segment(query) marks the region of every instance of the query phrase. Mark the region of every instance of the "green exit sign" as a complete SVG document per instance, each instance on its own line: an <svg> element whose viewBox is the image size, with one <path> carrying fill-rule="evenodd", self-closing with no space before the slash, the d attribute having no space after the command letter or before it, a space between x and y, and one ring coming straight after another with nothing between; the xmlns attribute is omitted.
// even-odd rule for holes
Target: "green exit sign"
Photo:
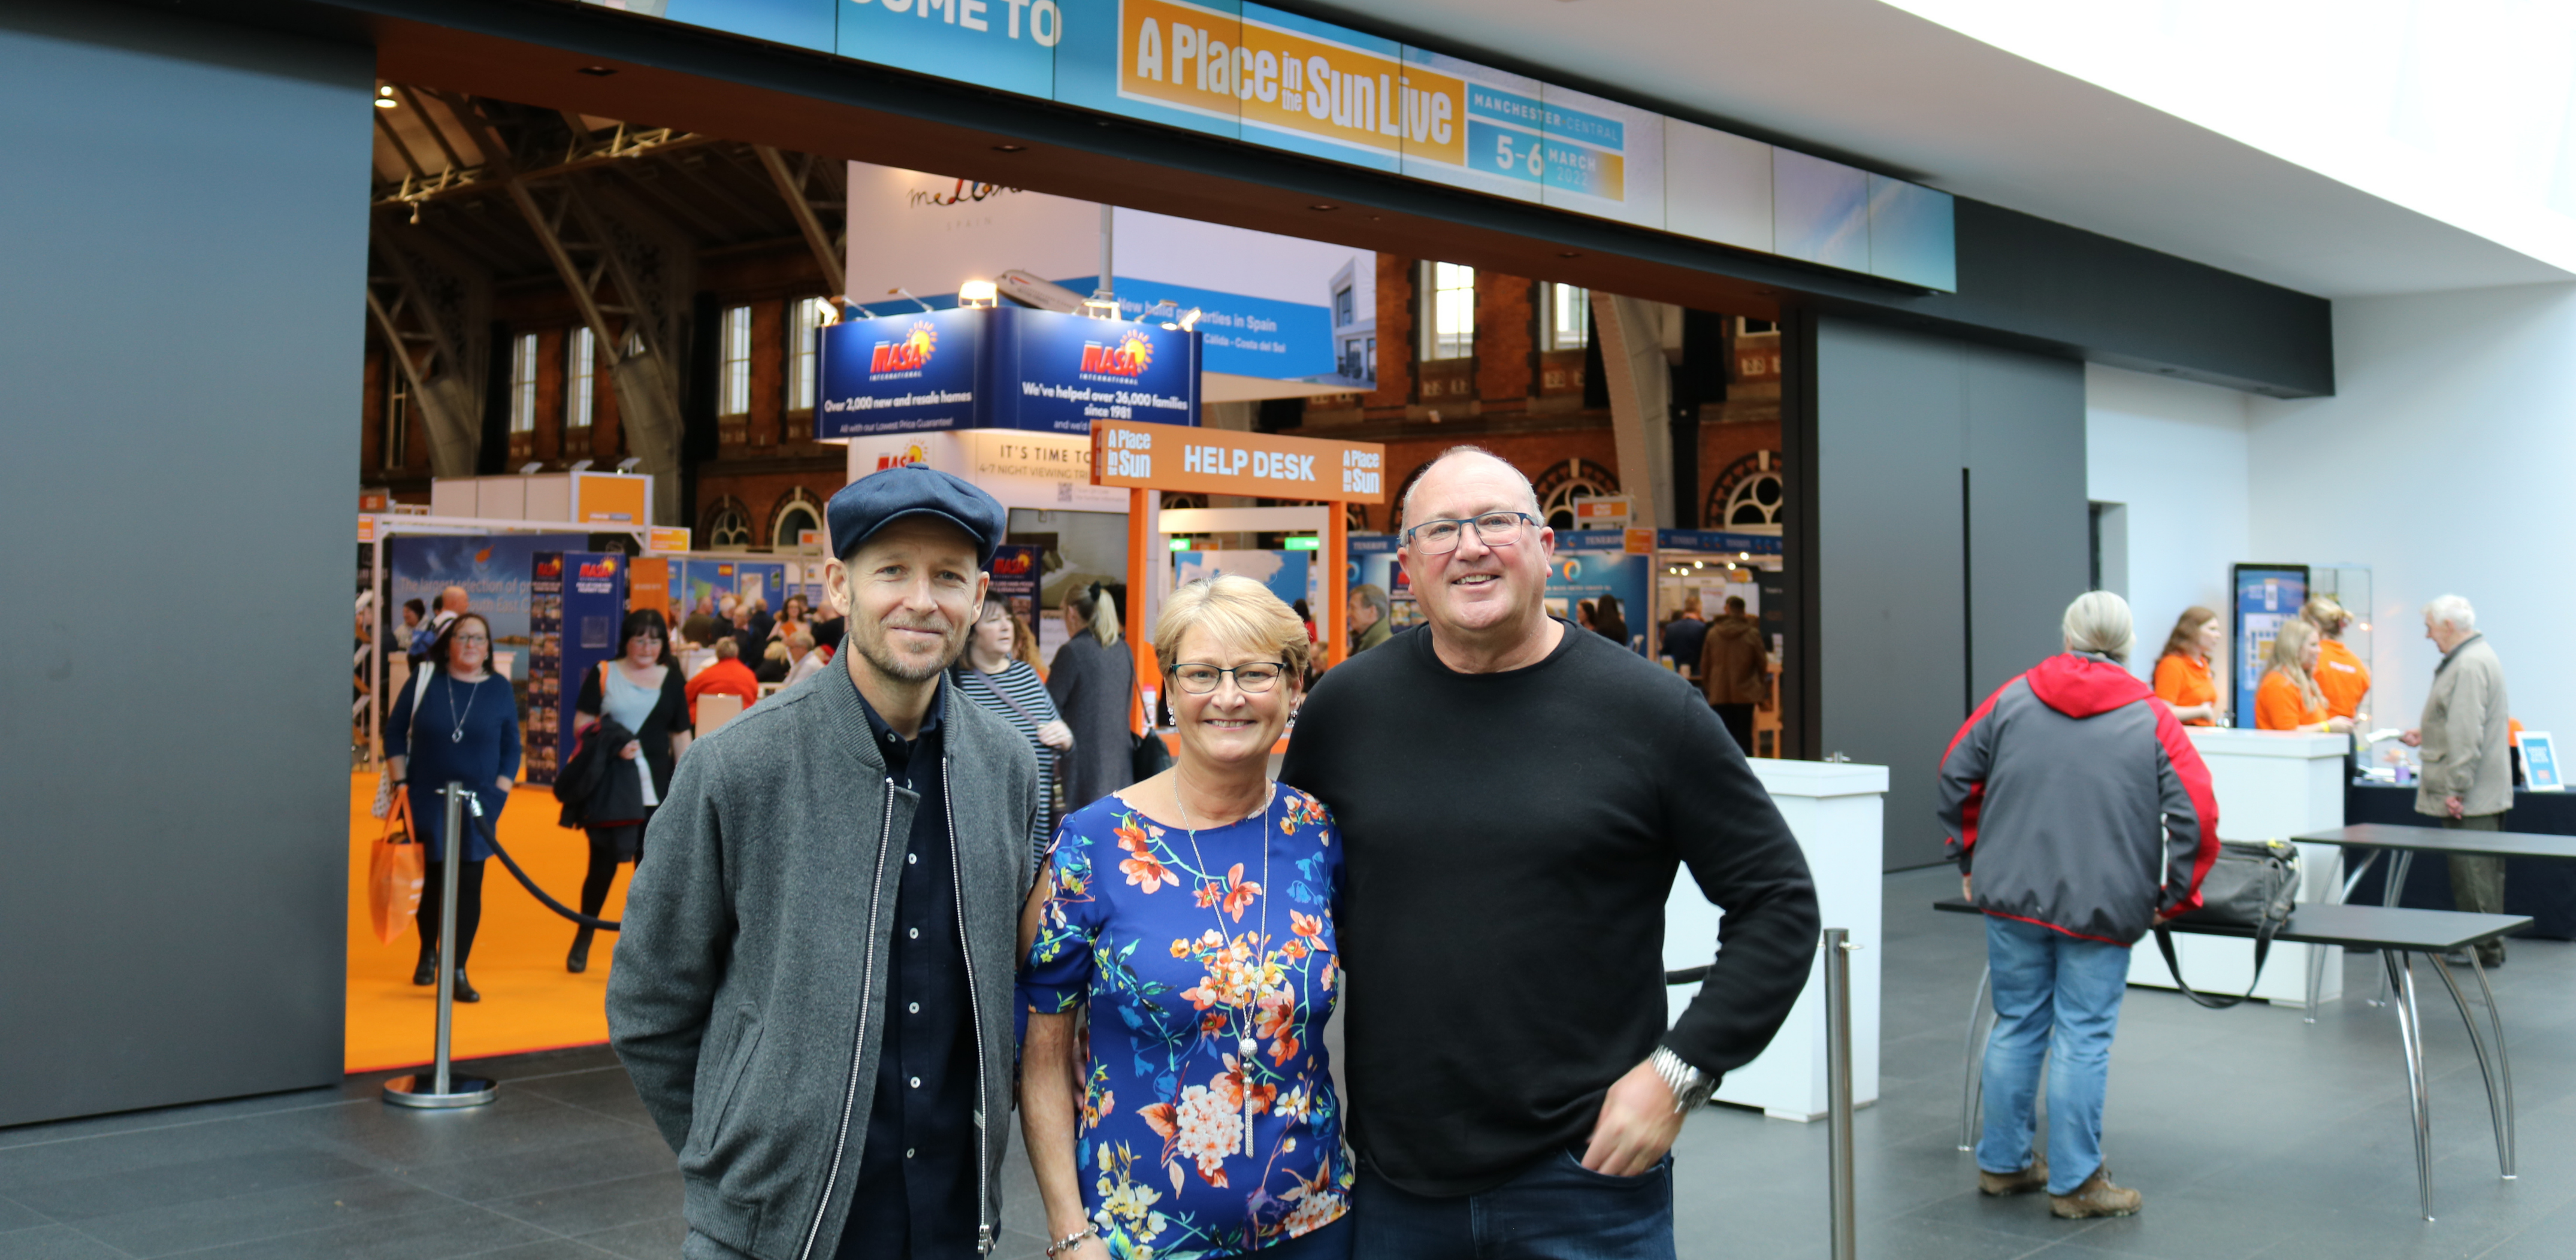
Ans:
<svg viewBox="0 0 2576 1260"><path fill-rule="evenodd" d="M1288 550L1300 550L1311 551L1320 550L1321 540L1314 536L1289 536L1284 541L1284 548Z"/></svg>

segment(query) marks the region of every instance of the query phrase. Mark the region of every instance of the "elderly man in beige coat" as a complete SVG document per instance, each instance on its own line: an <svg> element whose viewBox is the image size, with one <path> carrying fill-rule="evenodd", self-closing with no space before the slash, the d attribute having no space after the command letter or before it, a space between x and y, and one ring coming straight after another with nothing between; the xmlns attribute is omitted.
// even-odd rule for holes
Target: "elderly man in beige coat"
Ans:
<svg viewBox="0 0 2576 1260"><path fill-rule="evenodd" d="M2419 728L2402 733L2403 743L2421 748L2422 770L2416 812L2440 818L2444 827L2496 831L2512 803L2509 716L2503 672L2495 652L2475 627L2475 614L2468 601L2457 595L2441 595L2424 608L2426 635L2444 653L2428 693ZM2454 855L2448 860L2456 909L2482 913L2503 913L2504 858ZM2503 964L2504 946L2499 939L2481 948L2480 961L2489 968Z"/></svg>

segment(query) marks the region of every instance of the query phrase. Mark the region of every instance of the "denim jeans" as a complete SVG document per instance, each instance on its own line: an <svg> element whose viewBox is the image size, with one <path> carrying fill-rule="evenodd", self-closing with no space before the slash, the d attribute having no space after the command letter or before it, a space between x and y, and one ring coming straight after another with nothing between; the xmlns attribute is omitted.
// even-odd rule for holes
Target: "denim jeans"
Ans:
<svg viewBox="0 0 2576 1260"><path fill-rule="evenodd" d="M2072 937L2035 924L1988 914L1988 941L1993 1001L1998 1016L1982 1061L1984 1131L1975 1155L1981 1170L2001 1174L2018 1172L2032 1163L2036 1099L2043 1056L2047 1059L2049 1192L2071 1194L2102 1165L2101 1132L2109 1056L2130 962L2129 947Z"/></svg>
<svg viewBox="0 0 2576 1260"><path fill-rule="evenodd" d="M1555 1152L1508 1182L1480 1194L1449 1198L1425 1197L1397 1188L1362 1160L1349 1217L1355 1229L1352 1260L1674 1260L1672 1160L1670 1155L1639 1177L1617 1177L1584 1169L1576 1151Z"/></svg>

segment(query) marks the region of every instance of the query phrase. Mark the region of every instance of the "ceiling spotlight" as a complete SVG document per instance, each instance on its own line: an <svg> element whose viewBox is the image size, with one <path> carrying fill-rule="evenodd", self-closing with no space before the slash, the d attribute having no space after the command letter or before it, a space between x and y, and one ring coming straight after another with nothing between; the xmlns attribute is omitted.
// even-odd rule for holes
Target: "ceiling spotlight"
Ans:
<svg viewBox="0 0 2576 1260"><path fill-rule="evenodd" d="M1026 145L1010 143L991 146L993 151L1005 153L1015 153L1025 151Z"/></svg>
<svg viewBox="0 0 2576 1260"><path fill-rule="evenodd" d="M394 96L394 88L389 85L380 85L377 96L373 102L377 108L388 109L398 108L400 103Z"/></svg>
<svg viewBox="0 0 2576 1260"><path fill-rule="evenodd" d="M1183 314L1178 321L1178 328L1183 331L1192 330L1203 314L1201 308L1194 307L1189 311Z"/></svg>
<svg viewBox="0 0 2576 1260"><path fill-rule="evenodd" d="M615 68L599 65L592 65L579 68L577 72L586 76L599 77L606 77L614 75L618 72Z"/></svg>
<svg viewBox="0 0 2576 1260"><path fill-rule="evenodd" d="M961 307L976 308L996 306L998 301L998 288L992 280L966 280L957 291L958 302Z"/></svg>
<svg viewBox="0 0 2576 1260"><path fill-rule="evenodd" d="M622 459L616 466L618 472L630 472L642 463L641 456L632 456Z"/></svg>
<svg viewBox="0 0 2576 1260"><path fill-rule="evenodd" d="M530 475L542 470L543 462L530 462L521 466L518 471L522 475Z"/></svg>
<svg viewBox="0 0 2576 1260"><path fill-rule="evenodd" d="M1325 203L1317 203L1309 206L1309 210L1320 212L1328 212L1337 210L1339 207L1333 204Z"/></svg>

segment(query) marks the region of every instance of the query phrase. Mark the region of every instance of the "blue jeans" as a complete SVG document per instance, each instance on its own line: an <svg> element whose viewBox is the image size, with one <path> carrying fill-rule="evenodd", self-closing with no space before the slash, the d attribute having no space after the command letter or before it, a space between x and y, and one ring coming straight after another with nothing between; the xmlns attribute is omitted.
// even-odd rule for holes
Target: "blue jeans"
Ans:
<svg viewBox="0 0 2576 1260"><path fill-rule="evenodd" d="M1420 1196L1393 1185L1362 1160L1348 1220L1355 1226L1351 1260L1675 1260L1671 1155L1639 1177L1617 1177L1584 1169L1576 1151L1557 1151L1503 1185L1482 1193L1448 1199Z"/></svg>
<svg viewBox="0 0 2576 1260"><path fill-rule="evenodd" d="M2048 1061L2048 1190L2053 1194L2071 1194L2102 1165L2100 1140L2109 1058L2130 960L2129 947L2072 937L2038 925L1988 914L1988 940L1993 1002L1998 1016L1983 1059L1984 1130L1975 1155L1980 1169L2001 1175L2021 1171L2032 1163L2036 1097L2043 1054Z"/></svg>

